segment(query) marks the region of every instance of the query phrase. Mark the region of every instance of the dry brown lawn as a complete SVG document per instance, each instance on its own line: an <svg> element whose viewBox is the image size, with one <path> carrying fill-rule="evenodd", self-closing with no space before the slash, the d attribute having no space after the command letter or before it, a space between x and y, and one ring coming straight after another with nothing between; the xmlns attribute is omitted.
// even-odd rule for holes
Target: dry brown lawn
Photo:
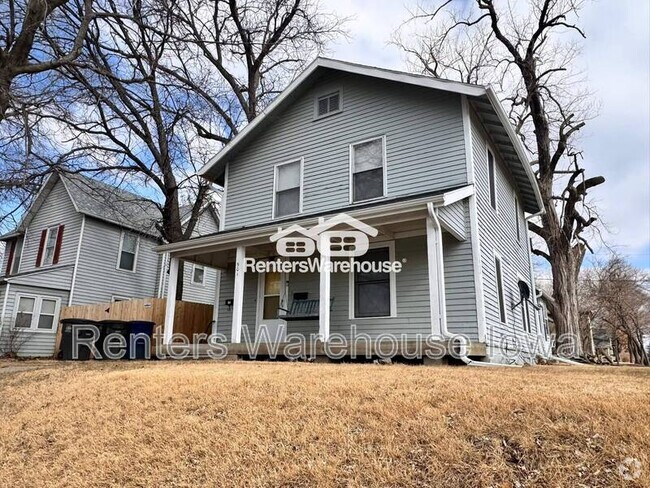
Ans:
<svg viewBox="0 0 650 488"><path fill-rule="evenodd" d="M554 487L585 486L650 486L650 371L635 368L539 367L518 370L414 366L338 365L245 362L232 363L202 362L43 364L33 371L17 371L14 364L0 363L0 486L383 486ZM635 481L625 481L618 469L628 457L641 462L640 475Z"/></svg>

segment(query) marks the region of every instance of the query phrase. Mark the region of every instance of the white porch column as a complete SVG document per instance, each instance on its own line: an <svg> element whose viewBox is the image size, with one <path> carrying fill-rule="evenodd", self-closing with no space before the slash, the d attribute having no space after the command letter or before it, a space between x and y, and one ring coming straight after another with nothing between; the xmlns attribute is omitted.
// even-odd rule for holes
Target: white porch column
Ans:
<svg viewBox="0 0 650 488"><path fill-rule="evenodd" d="M234 343L241 343L241 338L242 319L245 267L245 262L246 250L244 246L237 246L236 251L234 286L233 309L232 321L231 342Z"/></svg>
<svg viewBox="0 0 650 488"><path fill-rule="evenodd" d="M179 269L179 258L175 257L170 258L169 276L167 286L167 293L165 319L163 338L163 344L167 345L171 343L174 327L175 306L177 287L177 281Z"/></svg>
<svg viewBox="0 0 650 488"><path fill-rule="evenodd" d="M324 256L321 252L320 259L320 265L321 263L320 274L319 303L319 334L323 342L325 342L329 339L330 329L330 302L331 292L330 288L331 278L331 274L329 269L330 263L330 256ZM325 249L324 244L320 249Z"/></svg>
<svg viewBox="0 0 650 488"><path fill-rule="evenodd" d="M446 308L444 274L442 231L437 216L436 211L430 203L429 205L429 215L426 220L427 244L427 254L429 286L430 311L431 315L431 333L434 335L443 336L446 332Z"/></svg>

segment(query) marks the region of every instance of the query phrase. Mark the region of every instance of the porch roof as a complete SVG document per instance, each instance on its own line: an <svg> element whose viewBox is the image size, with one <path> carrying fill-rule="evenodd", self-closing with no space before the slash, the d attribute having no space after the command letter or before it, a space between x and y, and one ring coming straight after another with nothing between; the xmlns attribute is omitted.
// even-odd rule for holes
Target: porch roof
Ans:
<svg viewBox="0 0 650 488"><path fill-rule="evenodd" d="M221 231L213 234L159 246L154 249L160 253L168 252L179 255L189 253L197 255L203 251L212 252L217 247L228 249L244 244L252 244L257 240L264 239L269 243L268 238L284 226L294 224L305 226L312 226L318 223L319 219L338 214L343 212L357 219L375 219L399 216L396 221L400 221L407 214L420 211L426 211L427 203L432 203L436 206L445 206L468 197L475 191L473 185L449 188L424 195L420 195L395 198L385 202L368 204L351 207L344 207L294 218L279 220L273 222Z"/></svg>

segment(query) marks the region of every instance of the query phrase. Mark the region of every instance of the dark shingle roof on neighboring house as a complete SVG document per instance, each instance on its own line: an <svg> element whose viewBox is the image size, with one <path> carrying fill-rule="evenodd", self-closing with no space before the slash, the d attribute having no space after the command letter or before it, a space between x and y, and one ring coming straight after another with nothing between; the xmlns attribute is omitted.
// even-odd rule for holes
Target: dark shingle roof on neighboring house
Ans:
<svg viewBox="0 0 650 488"><path fill-rule="evenodd" d="M62 179L75 206L79 212L92 217L132 229L140 232L158 237L159 234L155 225L161 221L161 214L157 204L134 193L123 190L98 180L77 174L64 174Z"/></svg>

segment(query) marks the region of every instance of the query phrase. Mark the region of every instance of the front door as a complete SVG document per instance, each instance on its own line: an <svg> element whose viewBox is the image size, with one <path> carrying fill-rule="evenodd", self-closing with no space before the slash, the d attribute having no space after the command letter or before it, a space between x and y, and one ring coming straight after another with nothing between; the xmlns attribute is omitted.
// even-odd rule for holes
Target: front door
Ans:
<svg viewBox="0 0 650 488"><path fill-rule="evenodd" d="M271 339L275 338L278 326L287 324L281 317L284 313L279 308L287 308L286 293L287 284L285 273L270 272L268 273L261 273L259 278L258 289L257 325L266 324ZM286 327L284 332L286 333Z"/></svg>

